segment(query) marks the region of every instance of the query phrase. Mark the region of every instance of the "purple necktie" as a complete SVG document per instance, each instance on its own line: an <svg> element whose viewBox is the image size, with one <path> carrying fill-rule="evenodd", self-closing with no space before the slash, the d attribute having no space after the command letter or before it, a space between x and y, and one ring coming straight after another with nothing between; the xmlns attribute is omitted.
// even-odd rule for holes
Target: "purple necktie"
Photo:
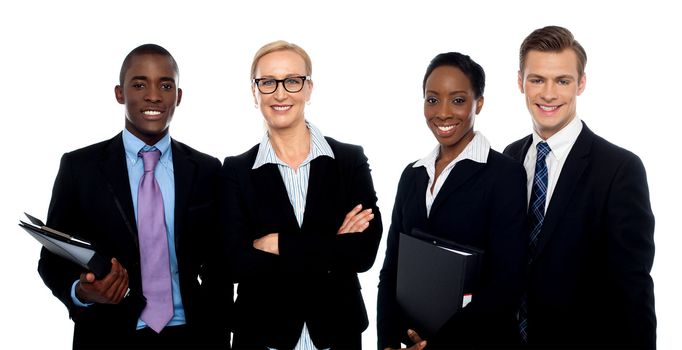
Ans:
<svg viewBox="0 0 682 350"><path fill-rule="evenodd" d="M140 317L150 328L159 333L173 316L173 304L171 286L170 267L168 245L162 196L159 186L154 176L154 170L160 158L160 150L138 152L144 163L144 173L140 182L138 194L138 234L140 254L143 293L146 298L147 303Z"/></svg>

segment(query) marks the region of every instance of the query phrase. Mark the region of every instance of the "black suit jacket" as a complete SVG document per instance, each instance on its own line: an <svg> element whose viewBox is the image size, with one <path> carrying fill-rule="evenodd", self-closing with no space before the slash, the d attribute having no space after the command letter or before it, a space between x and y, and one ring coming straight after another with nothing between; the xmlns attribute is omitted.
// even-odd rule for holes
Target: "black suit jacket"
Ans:
<svg viewBox="0 0 682 350"><path fill-rule="evenodd" d="M127 347L145 303L142 293L139 251L135 216L128 177L122 133L111 139L63 155L54 186L48 214L47 226L81 237L93 243L99 252L108 258L115 257L128 271L131 295L117 305L95 304L84 309L74 305L70 295L71 286L83 271L80 267L43 249L38 269L45 283L66 306L74 323L74 348L89 348L98 346ZM205 339L197 339L197 344L224 344L229 347L227 322L232 296L232 285L227 271L220 267L216 254L211 253L219 237L217 214L217 183L220 166L219 160L199 152L173 139L171 143L174 170L175 192L175 244L178 263L180 287L187 326L204 331ZM209 312L210 306L215 312Z"/></svg>
<svg viewBox="0 0 682 350"><path fill-rule="evenodd" d="M381 218L367 160L361 148L326 138L336 158L322 156L314 159L311 164L305 211L302 226L298 224L279 170L275 164L266 164L256 169L252 169L258 150L258 145L241 155L225 158L222 172L224 188L225 210L222 214L229 237L235 281L239 283L235 311L234 348L262 348L266 346L282 349L293 349L301 334L303 323L307 324L312 339L317 348L325 348L344 343L346 339L356 337L367 327L368 321L357 274L368 270L374 263L382 230ZM375 215L368 228L362 233L337 234L346 214L357 204L362 204L363 208L372 208ZM253 240L270 233L279 233L279 256L253 249Z"/></svg>
<svg viewBox="0 0 682 350"><path fill-rule="evenodd" d="M653 282L650 276L654 255L654 218L651 210L645 169L637 156L608 142L595 134L583 124L583 128L566 159L547 209L538 244L537 252L530 267L528 285L528 342L534 348L654 348L656 341L656 320L654 308ZM528 136L507 146L505 153L522 162L532 141L532 136Z"/></svg>
<svg viewBox="0 0 682 350"><path fill-rule="evenodd" d="M491 149L486 164L463 160L455 165L435 199L428 219L426 215L425 197L429 179L425 167L413 168L411 163L404 170L399 183L388 236L386 255L380 277L378 300L378 349L387 347L398 348L401 341L410 344L406 336L408 325L401 309L396 300L396 282L400 232L409 233L415 228L452 241L484 250L484 262L481 274L481 288L473 297L471 303L454 315L434 339L427 339L427 348L467 348L508 347L518 344L516 313L519 303L527 250L525 170L519 164Z"/></svg>

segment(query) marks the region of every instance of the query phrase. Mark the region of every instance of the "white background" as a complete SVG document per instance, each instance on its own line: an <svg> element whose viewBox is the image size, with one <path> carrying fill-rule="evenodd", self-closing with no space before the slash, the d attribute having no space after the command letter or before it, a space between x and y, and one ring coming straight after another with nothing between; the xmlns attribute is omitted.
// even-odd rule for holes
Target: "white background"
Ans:
<svg viewBox="0 0 682 350"><path fill-rule="evenodd" d="M569 27L588 52L587 87L578 104L578 114L594 132L640 155L647 169L653 208L656 218L656 254L654 270L659 349L681 348L682 340L679 324L681 287L679 176L676 172L679 140L681 64L679 12L664 1L498 1L390 2L352 1L330 2L260 1L243 4L236 2L120 1L5 1L0 7L0 144L2 152L0 225L1 229L0 348L71 348L72 324L63 305L51 295L36 271L40 245L16 226L24 210L44 219L61 154L111 137L123 128L123 107L113 99L121 61L132 48L151 41L169 49L179 63L184 94L171 128L172 137L219 158L244 152L262 137L262 118L250 95L249 72L252 56L261 45L281 38L298 44L308 51L313 61L314 93L305 115L327 135L343 141L363 145L370 162L387 232L398 177L406 164L427 154L436 143L423 122L421 87L423 73L431 58L442 51L458 51L468 54L486 69L485 105L476 124L498 151L531 131L530 118L516 84L519 45L525 36L538 27L553 24ZM383 259L385 237L373 269L361 276L371 327L362 335L366 349L375 348L375 304L378 275Z"/></svg>

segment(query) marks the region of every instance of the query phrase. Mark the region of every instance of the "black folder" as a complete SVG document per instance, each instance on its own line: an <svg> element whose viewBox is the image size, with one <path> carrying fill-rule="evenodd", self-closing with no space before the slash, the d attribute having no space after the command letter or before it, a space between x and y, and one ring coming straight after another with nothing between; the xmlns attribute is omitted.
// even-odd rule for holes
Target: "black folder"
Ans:
<svg viewBox="0 0 682 350"><path fill-rule="evenodd" d="M51 252L57 255L69 260L94 273L97 279L103 278L111 271L111 264L110 260L97 253L93 245L89 242L53 229L48 227L40 220L26 213L25 214L32 223L28 223L20 220L19 226L25 230Z"/></svg>
<svg viewBox="0 0 682 350"><path fill-rule="evenodd" d="M434 336L453 315L465 306L463 304L473 299L479 282L480 269L482 263L483 251L472 247L462 245L434 236L415 228L410 235L404 233L400 234L396 297L407 318L408 327L417 331L423 339L428 339Z"/></svg>

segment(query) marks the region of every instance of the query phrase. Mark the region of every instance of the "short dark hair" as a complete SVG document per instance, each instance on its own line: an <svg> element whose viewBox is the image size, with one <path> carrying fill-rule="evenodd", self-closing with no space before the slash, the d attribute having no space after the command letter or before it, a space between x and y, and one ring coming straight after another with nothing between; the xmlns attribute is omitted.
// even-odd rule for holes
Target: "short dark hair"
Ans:
<svg viewBox="0 0 682 350"><path fill-rule="evenodd" d="M485 86L485 73L482 67L468 56L457 52L448 52L439 54L433 58L427 68L423 81L423 92L425 92L426 81L435 69L441 66L452 66L462 71L469 79L474 93L474 97L478 98L483 95Z"/></svg>
<svg viewBox="0 0 682 350"><path fill-rule="evenodd" d="M577 57L577 68L580 79L583 75L587 61L587 56L584 49L568 29L558 26L548 26L537 29L527 36L521 45L519 55L520 71L524 72L526 60L529 51L534 50L542 52L560 52L566 49L572 49L575 53Z"/></svg>
<svg viewBox="0 0 682 350"><path fill-rule="evenodd" d="M147 54L153 54L165 56L170 59L173 68L176 74L179 76L179 69L177 63L173 57L168 50L159 45L153 44L144 44L137 47L128 53L123 62L121 68L119 77L120 85L123 85L124 81L125 75L130 66L133 57L140 55Z"/></svg>

